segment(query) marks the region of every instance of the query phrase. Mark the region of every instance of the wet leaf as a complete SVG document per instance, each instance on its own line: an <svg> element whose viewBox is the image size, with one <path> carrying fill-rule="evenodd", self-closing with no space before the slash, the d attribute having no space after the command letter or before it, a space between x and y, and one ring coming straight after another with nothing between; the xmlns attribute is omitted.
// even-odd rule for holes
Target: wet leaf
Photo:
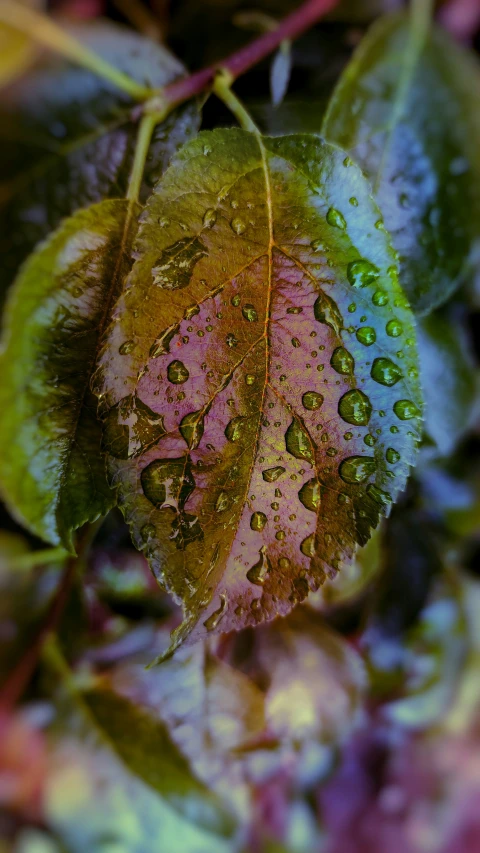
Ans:
<svg viewBox="0 0 480 853"><path fill-rule="evenodd" d="M95 385L109 429L109 474L138 548L143 549L160 581L184 603L186 621L179 638L195 627L194 638L283 615L352 557L356 543L363 544L403 485L414 456L420 407L412 315L397 281L394 257L385 231L376 227L380 217L361 172L340 151L309 135L262 140L241 130L219 130L202 134L180 152L149 202L135 249L138 259L115 311L116 320L100 360L100 376ZM156 444L133 445L128 458L117 450L117 433L125 429L125 417L115 426L115 412L134 395L164 420L165 434Z"/></svg>
<svg viewBox="0 0 480 853"><path fill-rule="evenodd" d="M458 46L441 30L433 29L422 50L415 52L407 16L395 16L381 19L368 34L341 78L324 121L324 136L348 150L369 177L400 259L401 281L415 311L423 315L445 301L467 276L473 263L480 211L480 127L478 107L480 92L480 74L477 59Z"/></svg>
<svg viewBox="0 0 480 853"><path fill-rule="evenodd" d="M425 400L425 431L436 447L440 456L446 456L453 452L459 441L471 425L475 411L478 383L478 378L475 374L475 364L472 352L472 346L466 328L452 310L442 314L437 312L419 322L418 337L422 382Z"/></svg>
<svg viewBox="0 0 480 853"><path fill-rule="evenodd" d="M115 501L115 495L107 485L101 441L101 429L96 417L97 402L90 390L90 379L111 305L118 296L121 280L128 270L128 247L133 236L127 201L106 201L78 213L64 222L57 232L31 256L21 271L12 290L5 317L3 348L0 355L2 382L0 386L0 434L4 452L0 475L1 491L11 511L31 530L44 539L72 550L72 532L85 523L105 514ZM154 413L148 413L143 405L137 411L132 403L138 431L143 438L163 432L161 422Z"/></svg>
<svg viewBox="0 0 480 853"><path fill-rule="evenodd" d="M2 149L0 168L0 253L2 257L0 276L0 302L20 263L40 240L75 210L105 199L125 196L138 130L129 98L92 73L49 55L36 65L28 75L3 93L0 108L0 138ZM183 73L184 67L168 50L116 25L105 23L76 25L73 33L96 52L140 82L153 87L162 86ZM174 113L156 129L145 176L144 197L165 168L172 154L198 128L198 109L193 102Z"/></svg>

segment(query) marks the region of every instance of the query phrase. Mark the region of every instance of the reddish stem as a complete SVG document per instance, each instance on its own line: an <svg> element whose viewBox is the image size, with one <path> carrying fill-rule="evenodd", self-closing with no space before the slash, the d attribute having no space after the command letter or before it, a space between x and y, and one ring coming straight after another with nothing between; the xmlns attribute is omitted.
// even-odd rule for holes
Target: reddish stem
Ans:
<svg viewBox="0 0 480 853"><path fill-rule="evenodd" d="M169 105L177 105L201 93L208 85L212 83L219 68L228 70L235 80L275 50L284 39L293 40L307 30L338 4L339 0L307 0L300 7L286 17L276 29L265 33L224 60L169 85L164 89L162 96Z"/></svg>

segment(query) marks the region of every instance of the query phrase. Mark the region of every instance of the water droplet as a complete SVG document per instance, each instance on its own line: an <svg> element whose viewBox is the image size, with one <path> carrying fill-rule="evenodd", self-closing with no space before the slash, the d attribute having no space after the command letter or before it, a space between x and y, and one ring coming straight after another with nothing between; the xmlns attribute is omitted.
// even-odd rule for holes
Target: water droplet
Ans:
<svg viewBox="0 0 480 853"><path fill-rule="evenodd" d="M373 283L379 277L379 270L375 265L363 259L361 259L349 263L347 270L347 278L351 285L356 288L362 288Z"/></svg>
<svg viewBox="0 0 480 853"><path fill-rule="evenodd" d="M403 327L401 323L396 319L391 319L386 325L386 330L387 334L391 337L397 337L401 335L403 331Z"/></svg>
<svg viewBox="0 0 480 853"><path fill-rule="evenodd" d="M397 434L399 431L398 427L396 425L392 425L390 428L390 432L393 434Z"/></svg>
<svg viewBox="0 0 480 853"><path fill-rule="evenodd" d="M218 625L223 617L226 611L227 605L227 599L226 594L220 594L219 598L221 602L219 608L212 613L203 623L208 632L209 631L214 630Z"/></svg>
<svg viewBox="0 0 480 853"><path fill-rule="evenodd" d="M391 503L392 499L390 494L382 490L373 484L369 484L366 489L367 494L378 504L383 506L387 506Z"/></svg>
<svg viewBox="0 0 480 853"><path fill-rule="evenodd" d="M231 298L231 302L232 306L237 307L240 305L241 299L240 295L238 293Z"/></svg>
<svg viewBox="0 0 480 853"><path fill-rule="evenodd" d="M302 307L289 307L286 313L296 315L304 312Z"/></svg>
<svg viewBox="0 0 480 853"><path fill-rule="evenodd" d="M228 347L230 348L234 348L238 345L238 341L234 334L229 332L226 336L226 342Z"/></svg>
<svg viewBox="0 0 480 853"><path fill-rule="evenodd" d="M291 566L290 560L286 557L282 557L278 560L278 564L279 568L283 569L287 569Z"/></svg>
<svg viewBox="0 0 480 853"><path fill-rule="evenodd" d="M185 319L188 320L192 319L192 317L197 315L200 313L200 309L198 305L194 304L186 309L184 315ZM191 331L193 327L189 327L190 332Z"/></svg>
<svg viewBox="0 0 480 853"><path fill-rule="evenodd" d="M330 363L333 369L338 373L344 375L353 375L355 363L351 354L343 347L337 347L334 351L331 358Z"/></svg>
<svg viewBox="0 0 480 853"><path fill-rule="evenodd" d="M358 329L356 333L357 340L365 346L369 346L376 342L376 333L374 328L369 326L365 326Z"/></svg>
<svg viewBox="0 0 480 853"><path fill-rule="evenodd" d="M307 460L313 464L314 459L312 445L308 435L305 429L297 419L293 417L292 421L285 434L285 438L286 448L289 453L296 458L300 459L302 458Z"/></svg>
<svg viewBox="0 0 480 853"><path fill-rule="evenodd" d="M285 473L286 468L279 466L274 467L270 468L263 471L262 474L263 480L270 483L276 481L281 475Z"/></svg>
<svg viewBox="0 0 480 853"><path fill-rule="evenodd" d="M300 550L303 555L312 558L315 554L315 538L314 534L311 534L302 541L300 545Z"/></svg>
<svg viewBox="0 0 480 853"><path fill-rule="evenodd" d="M216 211L212 207L205 212L203 219L203 224L205 228L212 228L216 221L217 215Z"/></svg>
<svg viewBox="0 0 480 853"><path fill-rule="evenodd" d="M295 337L291 339L291 343L294 348L298 348L302 345L301 344L298 338Z"/></svg>
<svg viewBox="0 0 480 853"><path fill-rule="evenodd" d="M389 447L386 452L386 457L387 461L391 464L395 464L399 461L401 457L400 453L393 448Z"/></svg>
<svg viewBox="0 0 480 853"><path fill-rule="evenodd" d="M372 301L374 305L379 306L383 306L387 304L389 300L388 299L388 294L381 290L377 290L372 297Z"/></svg>
<svg viewBox="0 0 480 853"><path fill-rule="evenodd" d="M355 312L357 307L355 302L348 305L348 311L349 313L353 313Z"/></svg>
<svg viewBox="0 0 480 853"><path fill-rule="evenodd" d="M285 533L282 529L275 534L275 538L280 541L283 541L285 538Z"/></svg>
<svg viewBox="0 0 480 853"><path fill-rule="evenodd" d="M344 434L344 438L346 441L350 441L353 437L353 433L351 432L347 432Z"/></svg>
<svg viewBox="0 0 480 853"><path fill-rule="evenodd" d="M200 442L204 432L204 423L203 414L200 410L195 412L191 412L184 416L180 423L179 430L190 449L195 449Z"/></svg>
<svg viewBox="0 0 480 853"><path fill-rule="evenodd" d="M168 507L178 510L182 508L188 498L195 488L195 482L191 471L191 467L184 457L179 458L155 460L143 469L141 476L141 484L146 498L156 507L160 509Z"/></svg>
<svg viewBox="0 0 480 853"><path fill-rule="evenodd" d="M340 400L338 406L338 411L342 419L348 423L358 426L366 426L370 419L372 412L372 406L368 397L361 391L357 389L353 389L345 393Z"/></svg>
<svg viewBox="0 0 480 853"><path fill-rule="evenodd" d="M127 340L121 344L119 348L119 352L121 355L125 355L130 353L134 349L135 343L133 340Z"/></svg>
<svg viewBox="0 0 480 853"><path fill-rule="evenodd" d="M259 555L259 560L247 571L247 579L253 584L261 586L264 584L268 573L270 569L270 564L266 552L267 550L265 545L260 548Z"/></svg>
<svg viewBox="0 0 480 853"><path fill-rule="evenodd" d="M222 491L219 495L216 502L215 507L216 512L221 512L225 511L228 507L230 503L230 499L226 492Z"/></svg>
<svg viewBox="0 0 480 853"><path fill-rule="evenodd" d="M364 436L364 442L367 446L372 447L374 446L376 442L376 438L372 435L369 433Z"/></svg>
<svg viewBox="0 0 480 853"><path fill-rule="evenodd" d="M389 359L381 357L383 358L376 358L372 364L371 375L374 380L380 384L390 387L396 384L399 380L403 378L403 374L399 367Z"/></svg>
<svg viewBox="0 0 480 853"><path fill-rule="evenodd" d="M245 304L242 309L242 314L245 319L249 322L256 322L258 319L258 314L254 306L250 304Z"/></svg>
<svg viewBox="0 0 480 853"><path fill-rule="evenodd" d="M108 453L116 458L123 459L134 458L158 442L165 432L163 415L159 415L152 410L137 397L133 395L129 395L121 400L109 410L104 422L103 431L103 447Z"/></svg>
<svg viewBox="0 0 480 853"><path fill-rule="evenodd" d="M340 477L347 483L352 484L358 484L363 482L376 471L376 465L374 457L358 456L353 456L343 460L339 468Z"/></svg>
<svg viewBox="0 0 480 853"><path fill-rule="evenodd" d="M243 416L237 416L228 423L225 429L225 437L231 442L238 442L245 436L245 432L247 425L247 418Z"/></svg>
<svg viewBox="0 0 480 853"><path fill-rule="evenodd" d="M189 376L189 371L182 362L178 360L173 360L175 361L170 362L167 368L167 376L169 381L174 384L182 384L188 380Z"/></svg>
<svg viewBox="0 0 480 853"><path fill-rule="evenodd" d="M244 233L246 229L246 225L243 220L239 217L234 217L231 221L230 225L235 234L240 235Z"/></svg>
<svg viewBox="0 0 480 853"><path fill-rule="evenodd" d="M418 409L412 401L406 400L399 400L394 404L393 409L397 417L402 420L409 420L416 417L420 414Z"/></svg>
<svg viewBox="0 0 480 853"><path fill-rule="evenodd" d="M194 267L200 259L209 253L199 238L185 237L163 251L152 270L153 284L166 289L181 289L187 287L190 281Z"/></svg>
<svg viewBox="0 0 480 853"><path fill-rule="evenodd" d="M343 321L342 316L335 302L325 294L321 293L314 304L314 313L315 319L319 322L330 326L339 336L343 326Z"/></svg>
<svg viewBox="0 0 480 853"><path fill-rule="evenodd" d="M345 219L341 212L334 208L330 207L327 213L326 218L328 224L341 230L345 230L347 224Z"/></svg>
<svg viewBox="0 0 480 853"><path fill-rule="evenodd" d="M262 531L267 523L267 516L263 512L257 511L251 515L250 524L251 529L258 532Z"/></svg>
<svg viewBox="0 0 480 853"><path fill-rule="evenodd" d="M352 196L349 200L349 202L352 206L356 207L358 206L358 202L357 198Z"/></svg>
<svg viewBox="0 0 480 853"><path fill-rule="evenodd" d="M320 505L321 497L321 488L320 484L316 478L312 478L304 484L298 493L298 497L305 508L313 512L317 511Z"/></svg>
<svg viewBox="0 0 480 853"><path fill-rule="evenodd" d="M302 397L302 403L305 409L312 411L317 410L323 405L324 398L321 394L315 391L309 391L304 393Z"/></svg>
<svg viewBox="0 0 480 853"><path fill-rule="evenodd" d="M256 379L255 375L253 374L246 374L245 377L245 382L247 386L249 386L253 385Z"/></svg>

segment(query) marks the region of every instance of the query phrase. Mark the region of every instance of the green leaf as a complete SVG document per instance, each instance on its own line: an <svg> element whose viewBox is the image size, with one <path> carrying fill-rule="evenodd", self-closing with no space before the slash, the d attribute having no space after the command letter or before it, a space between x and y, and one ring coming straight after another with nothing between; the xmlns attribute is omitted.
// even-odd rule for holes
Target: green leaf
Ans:
<svg viewBox="0 0 480 853"><path fill-rule="evenodd" d="M100 729L105 733L113 748L129 770L143 780L177 811L199 826L207 830L225 835L231 834L233 821L221 807L219 802L193 774L187 761L172 741L164 723L124 697L107 688L94 688L83 693L82 696Z"/></svg>
<svg viewBox="0 0 480 853"><path fill-rule="evenodd" d="M115 502L115 495L107 485L101 443L101 429L96 416L97 401L90 390L90 381L104 329L123 277L128 270L129 248L133 234L127 201L115 200L102 202L67 219L55 234L31 256L21 271L10 296L6 311L3 346L0 358L2 381L0 388L0 436L4 450L0 476L0 488L11 511L31 530L44 539L73 551L72 531L106 513Z"/></svg>
<svg viewBox="0 0 480 853"><path fill-rule="evenodd" d="M435 444L439 455L446 456L452 453L459 441L472 424L477 402L478 378L475 371L475 362L472 351L472 346L465 327L452 310L444 314L436 312L419 323L418 338L422 383L425 401L425 430L428 436Z"/></svg>
<svg viewBox="0 0 480 853"><path fill-rule="evenodd" d="M0 140L2 147L0 170L0 253L2 257L0 276L0 302L19 265L38 242L46 237L63 219L78 209L107 198L124 197L127 186L137 138L138 127L131 101L114 87L87 71L54 57L48 57L36 66L31 73L4 93L0 107ZM73 33L89 47L135 79L152 87L163 86L183 73L185 68L167 49L121 27L106 22L77 26ZM155 130L142 193L144 198L167 165L172 155L198 127L199 117L196 104L192 102L173 113Z"/></svg>
<svg viewBox="0 0 480 853"><path fill-rule="evenodd" d="M474 56L453 43L447 34L434 28L421 49L415 49L416 33L410 31L408 17L401 15L382 19L374 25L340 79L325 118L323 132L327 138L348 150L370 179L395 247L399 254L402 284L416 313L425 314L446 300L468 274L473 259L480 212L480 114L478 108L480 93L480 76L478 63Z"/></svg>
<svg viewBox="0 0 480 853"><path fill-rule="evenodd" d="M118 306L94 389L101 398L110 476L137 546L144 550L160 582L184 603L186 621L176 640L194 629L193 640L212 631L236 629L284 614L353 557L357 542L363 545L404 484L415 455L420 405L413 319L398 282L393 253L386 231L374 226L381 218L362 173L341 151L310 135L265 139L241 130L219 130L203 133L179 152L148 204L135 247L137 260ZM130 427L137 400L163 420L165 432L160 440Z"/></svg>

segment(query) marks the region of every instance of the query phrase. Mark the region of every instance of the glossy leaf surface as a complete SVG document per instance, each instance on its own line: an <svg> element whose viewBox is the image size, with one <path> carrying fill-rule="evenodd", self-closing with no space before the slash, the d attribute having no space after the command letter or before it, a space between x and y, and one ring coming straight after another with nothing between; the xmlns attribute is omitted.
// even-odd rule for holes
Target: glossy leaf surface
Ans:
<svg viewBox="0 0 480 853"><path fill-rule="evenodd" d="M97 402L89 387L102 333L108 318L109 307L118 296L121 279L128 270L128 239L126 232L127 201L105 201L73 216L26 262L12 290L6 313L2 351L0 357L2 380L0 388L0 434L3 448L0 485L4 497L13 513L31 530L44 539L72 550L72 531L104 514L114 503L114 495L107 485L101 443L101 430L96 417Z"/></svg>
<svg viewBox="0 0 480 853"><path fill-rule="evenodd" d="M64 218L80 208L107 198L124 197L127 186L139 124L132 118L132 104L128 97L90 72L50 56L32 69L31 73L3 93L0 108L0 140L2 147L0 170L0 253L2 257L0 276L0 302L20 263L39 241L45 238ZM162 86L183 73L184 67L170 52L132 32L110 23L76 26L74 34L89 47L138 81L152 87ZM193 102L174 113L155 131L145 177L144 195L165 168L172 154L198 128L198 110Z"/></svg>
<svg viewBox="0 0 480 853"><path fill-rule="evenodd" d="M323 132L327 138L347 149L369 177L400 259L401 281L415 311L422 315L445 301L467 275L473 260L474 245L479 236L480 196L480 122L478 108L480 93L480 71L476 58L459 47L442 31L434 29L420 52L416 54L407 16L393 16L380 20L365 38L340 80L325 118Z"/></svg>
<svg viewBox="0 0 480 853"><path fill-rule="evenodd" d="M393 252L363 175L341 151L308 134L267 140L242 130L219 130L202 134L179 153L148 204L134 252L138 258L116 309L107 347L103 350L95 388L102 401L110 476L137 546L144 550L160 581L184 603L186 621L179 637L196 627L193 637L259 622L288 611L353 555L357 543L363 544L405 482L414 455L420 407L412 313L398 284ZM147 406L163 423L165 435L138 431L137 406Z"/></svg>

